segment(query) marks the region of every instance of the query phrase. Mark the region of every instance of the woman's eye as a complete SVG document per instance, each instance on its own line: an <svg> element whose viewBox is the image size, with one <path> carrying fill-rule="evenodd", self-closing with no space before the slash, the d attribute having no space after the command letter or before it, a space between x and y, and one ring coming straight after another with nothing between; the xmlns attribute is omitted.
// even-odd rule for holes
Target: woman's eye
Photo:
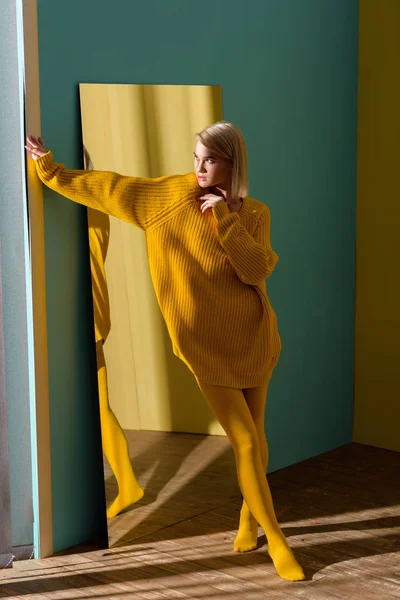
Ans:
<svg viewBox="0 0 400 600"><path fill-rule="evenodd" d="M207 161L211 164L214 164L215 161L211 159L210 159Z"/></svg>

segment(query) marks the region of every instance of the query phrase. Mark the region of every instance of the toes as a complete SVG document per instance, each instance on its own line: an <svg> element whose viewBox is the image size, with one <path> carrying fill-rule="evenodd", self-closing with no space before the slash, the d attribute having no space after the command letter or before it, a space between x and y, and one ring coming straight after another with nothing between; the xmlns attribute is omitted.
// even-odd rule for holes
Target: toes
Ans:
<svg viewBox="0 0 400 600"><path fill-rule="evenodd" d="M246 543L240 542L238 542L234 544L233 549L235 552L247 552L253 550L257 547L257 543L252 542Z"/></svg>

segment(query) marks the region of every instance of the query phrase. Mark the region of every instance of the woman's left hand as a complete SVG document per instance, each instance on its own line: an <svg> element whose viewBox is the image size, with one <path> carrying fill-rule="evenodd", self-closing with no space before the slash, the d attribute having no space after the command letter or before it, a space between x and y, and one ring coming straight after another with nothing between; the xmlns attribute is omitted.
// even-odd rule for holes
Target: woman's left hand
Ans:
<svg viewBox="0 0 400 600"><path fill-rule="evenodd" d="M43 141L41 137L27 136L25 148L30 152L33 159L36 160L47 153L49 152L45 147Z"/></svg>
<svg viewBox="0 0 400 600"><path fill-rule="evenodd" d="M202 213L209 208L212 208L221 202L225 202L226 200L225 196L223 195L218 195L210 193L203 195L196 198L197 200L202 202L200 209Z"/></svg>

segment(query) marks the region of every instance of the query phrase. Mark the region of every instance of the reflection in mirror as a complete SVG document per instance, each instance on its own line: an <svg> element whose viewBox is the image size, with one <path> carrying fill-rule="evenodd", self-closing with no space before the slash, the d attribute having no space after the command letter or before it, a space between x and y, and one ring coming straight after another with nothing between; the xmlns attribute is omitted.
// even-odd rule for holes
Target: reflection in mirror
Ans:
<svg viewBox="0 0 400 600"><path fill-rule="evenodd" d="M110 331L110 308L106 277L104 268L109 244L110 220L107 214L88 208L88 225L94 321L99 400L103 451L115 477L118 488L117 496L107 510L107 517L112 518L123 510L143 497L143 490L138 483L132 468L127 441L123 430L110 406L108 393L107 372L103 348ZM84 167L88 170L94 170L94 165L87 150L84 146Z"/></svg>
<svg viewBox="0 0 400 600"><path fill-rule="evenodd" d="M127 223L89 208L88 218L95 328L103 450L117 481L118 494L106 514L110 518L139 499L143 493L132 470L123 429L184 432L224 435L224 431L213 416L190 371L173 353L170 338L161 314L150 277L145 236L143 231ZM174 173L181 174L193 171L193 154L195 134L209 124L222 119L221 89L217 86L173 86L80 84L83 140L85 149L85 167L133 176L158 177Z"/></svg>

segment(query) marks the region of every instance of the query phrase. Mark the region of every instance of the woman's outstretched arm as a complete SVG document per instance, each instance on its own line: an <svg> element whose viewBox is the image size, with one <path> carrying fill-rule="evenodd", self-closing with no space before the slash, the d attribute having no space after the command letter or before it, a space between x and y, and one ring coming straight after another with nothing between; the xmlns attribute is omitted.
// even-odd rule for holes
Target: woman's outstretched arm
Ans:
<svg viewBox="0 0 400 600"><path fill-rule="evenodd" d="M35 161L37 173L42 182L47 186L58 193L76 202L124 220L145 230L152 220L160 214L169 206L190 192L193 185L188 176L176 175L160 177L155 179L142 177L130 177L107 171L67 170L63 164L54 162L52 153L46 149L39 138L28 138L26 147L31 153Z"/></svg>

